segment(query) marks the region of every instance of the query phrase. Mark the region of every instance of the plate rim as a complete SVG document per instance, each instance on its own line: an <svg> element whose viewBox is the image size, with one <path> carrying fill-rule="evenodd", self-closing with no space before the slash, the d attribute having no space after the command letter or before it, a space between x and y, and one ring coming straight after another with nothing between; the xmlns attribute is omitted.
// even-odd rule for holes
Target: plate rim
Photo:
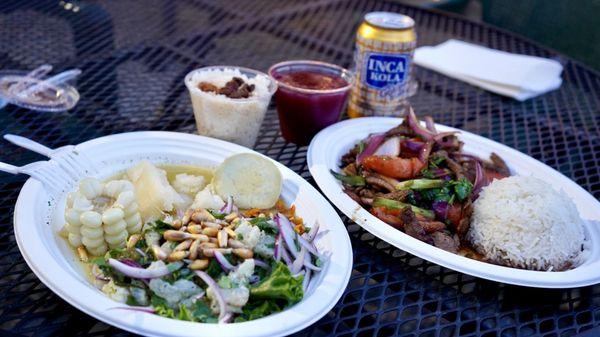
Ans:
<svg viewBox="0 0 600 337"><path fill-rule="evenodd" d="M321 130L312 140L307 151L307 162L310 173L324 195L351 220L375 236L397 248L435 264L466 274L480 278L508 284L537 288L575 288L600 283L600 274L585 278L580 277L574 281L567 281L560 279L565 273L577 270L577 268L562 272L555 272L533 271L502 266L478 261L457 255L432 246L392 228L384 222L372 215L343 192L339 183L329 173L325 174L322 166L329 170L322 154L332 149L320 149L326 142L328 138L341 133L344 128L363 126L366 131L377 132L374 128L378 128L382 131L399 124L403 119L396 117L362 117L345 120ZM588 192L565 175L542 162L515 149L488 138L460 129L435 123L437 128L443 131L458 131L469 138L474 138L478 143L470 145L488 148L490 144L504 151L512 152L521 159L540 165L570 182L570 187L576 189L578 193L585 193L587 202L592 201L600 211L600 203ZM598 233L589 233L597 244L599 237ZM441 259L440 257L448 258L451 262ZM507 275L498 276L497 272ZM336 182L334 190L332 182ZM349 145L349 141L342 145ZM529 277L523 279L524 274ZM594 224L588 223L588 227ZM389 230L391 234L385 233Z"/></svg>
<svg viewBox="0 0 600 337"><path fill-rule="evenodd" d="M34 259L40 251L51 251L39 245L33 249L24 240L27 235L26 226L36 219L33 214L23 214L23 203L30 201L34 203L43 191L41 184L30 177L21 188L15 204L13 219L15 240L21 254L29 267L40 281L61 298L77 309L107 324L135 333L147 335L166 336L172 334L148 330L155 326L179 326L198 331L220 328L219 335L228 336L246 335L249 329L261 324L264 332L269 320L283 318L282 315L297 314L293 308L256 320L225 325L182 321L144 313L128 312L129 319L125 320L116 319L109 313L94 310L94 305L82 304L81 295L72 295L57 283L47 273L53 272L40 266ZM190 140L203 143L207 146L220 146L232 153L248 152L257 154L272 161L284 175L290 175L293 179L291 183L295 186L306 188L312 201L324 207L323 215L327 220L330 226L343 235L343 241L341 245L346 247L337 253L341 263L339 267L344 273L335 278L341 280L337 285L337 291L333 292L328 303L308 318L302 315L302 322L294 326L272 326L271 331L253 335L279 336L296 332L313 324L327 314L339 301L348 285L353 265L353 254L351 242L343 222L335 210L323 195L313 186L295 172L277 161L254 150L232 143L199 135L168 131L135 131L98 137L76 145L76 149L84 152L87 147L101 146L105 143L110 143L123 138L165 140L185 141ZM113 301L99 291L96 291L97 295L112 302L114 308L121 305ZM65 262L56 260L49 255L49 260L57 265ZM82 283L69 274L70 281ZM307 299L311 298L319 287L315 287L312 294ZM129 324L133 320L141 322L140 324ZM331 270L321 281L325 281ZM52 235L58 235L55 231Z"/></svg>

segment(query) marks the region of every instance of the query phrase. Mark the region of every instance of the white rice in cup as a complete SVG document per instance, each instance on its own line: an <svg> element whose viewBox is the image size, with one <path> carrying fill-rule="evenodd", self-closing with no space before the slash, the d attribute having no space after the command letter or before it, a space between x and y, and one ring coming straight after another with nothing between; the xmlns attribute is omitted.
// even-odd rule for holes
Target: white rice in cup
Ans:
<svg viewBox="0 0 600 337"><path fill-rule="evenodd" d="M255 142L271 98L277 87L275 82L264 73L242 67L212 66L194 70L185 77L185 83L189 91L198 131L200 135L217 138L239 144L251 148ZM218 87L222 87L235 76L244 80L249 85L254 85L254 89L249 98L232 98L212 92L204 92L197 87L200 82L207 82Z"/></svg>

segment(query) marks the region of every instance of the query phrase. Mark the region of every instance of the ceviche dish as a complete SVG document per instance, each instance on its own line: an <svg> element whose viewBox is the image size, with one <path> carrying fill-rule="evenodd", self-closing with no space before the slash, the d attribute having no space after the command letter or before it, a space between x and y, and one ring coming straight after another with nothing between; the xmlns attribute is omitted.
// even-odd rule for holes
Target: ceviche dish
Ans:
<svg viewBox="0 0 600 337"><path fill-rule="evenodd" d="M118 309L141 311L180 320L208 323L230 323L252 320L282 311L302 300L329 256L318 250L313 242L321 235L318 223L306 225L300 214L296 214L294 205L286 205L280 198L282 178L278 168L269 160L254 154L239 154L227 158L216 170L184 165L156 165L144 160L124 172L104 181L88 177L79 183L78 189L69 194L65 211L66 224L61 233L76 252L88 271L91 282L112 299L124 303Z"/></svg>
<svg viewBox="0 0 600 337"><path fill-rule="evenodd" d="M412 108L401 124L385 132L373 134L359 142L341 158L341 172L331 172L341 183L346 194L380 220L412 237L444 250L478 260L511 267L543 271L561 271L576 267L583 261L586 241L581 218L573 201L562 191L557 191L549 184L531 176L513 176L502 158L494 153L488 158L481 158L464 152L462 143L455 132L437 132L433 119L427 117L422 125Z"/></svg>

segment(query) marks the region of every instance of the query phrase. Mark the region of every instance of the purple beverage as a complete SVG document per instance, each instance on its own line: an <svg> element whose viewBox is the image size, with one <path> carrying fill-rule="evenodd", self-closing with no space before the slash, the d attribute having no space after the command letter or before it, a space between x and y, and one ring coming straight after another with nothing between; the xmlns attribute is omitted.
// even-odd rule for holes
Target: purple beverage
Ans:
<svg viewBox="0 0 600 337"><path fill-rule="evenodd" d="M336 65L314 61L290 61L277 64L270 68L269 73L279 84L275 96L282 134L285 140L300 145L307 145L315 134L322 129L338 121L346 102L351 84L352 75L346 70Z"/></svg>

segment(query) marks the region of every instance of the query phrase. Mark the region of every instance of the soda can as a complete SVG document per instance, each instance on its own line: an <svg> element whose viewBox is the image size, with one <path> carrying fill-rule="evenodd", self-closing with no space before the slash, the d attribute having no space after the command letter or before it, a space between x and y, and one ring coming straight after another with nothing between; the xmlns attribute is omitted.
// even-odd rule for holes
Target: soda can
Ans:
<svg viewBox="0 0 600 337"><path fill-rule="evenodd" d="M402 114L408 104L406 99L416 93L417 85L412 76L412 60L416 46L416 36L413 19L402 14L387 12L372 12L365 15L363 21L357 30L354 58L355 81L351 91L348 106L348 114L351 118L367 116L397 116Z"/></svg>

